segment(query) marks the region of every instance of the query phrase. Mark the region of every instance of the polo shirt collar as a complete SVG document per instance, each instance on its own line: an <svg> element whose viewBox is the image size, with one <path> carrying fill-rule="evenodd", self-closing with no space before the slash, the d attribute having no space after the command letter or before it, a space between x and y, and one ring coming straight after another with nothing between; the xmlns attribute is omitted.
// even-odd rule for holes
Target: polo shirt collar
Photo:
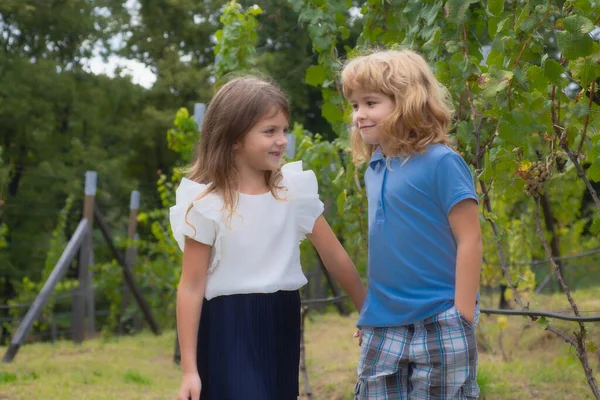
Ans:
<svg viewBox="0 0 600 400"><path fill-rule="evenodd" d="M369 164L371 168L375 168L376 167L378 163L382 162L384 163L385 162L385 158L381 149L381 147L377 147L377 148L373 154L369 163Z"/></svg>

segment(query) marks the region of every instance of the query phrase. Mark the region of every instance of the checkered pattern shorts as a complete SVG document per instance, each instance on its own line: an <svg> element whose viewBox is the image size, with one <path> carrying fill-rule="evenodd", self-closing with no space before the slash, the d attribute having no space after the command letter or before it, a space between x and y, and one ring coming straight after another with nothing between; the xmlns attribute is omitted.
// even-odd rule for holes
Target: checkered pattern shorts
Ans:
<svg viewBox="0 0 600 400"><path fill-rule="evenodd" d="M476 378L478 355L475 337L475 330L479 317L479 305L475 311L475 324L470 324L453 305L450 309L417 323L399 327L361 328L363 340L358 368L358 379L355 390L355 400L389 400L478 399L479 393Z"/></svg>

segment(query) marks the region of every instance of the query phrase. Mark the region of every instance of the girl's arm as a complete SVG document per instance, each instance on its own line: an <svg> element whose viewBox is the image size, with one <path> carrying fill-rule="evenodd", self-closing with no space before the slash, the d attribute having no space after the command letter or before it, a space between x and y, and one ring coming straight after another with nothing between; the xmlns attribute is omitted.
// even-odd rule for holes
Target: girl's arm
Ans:
<svg viewBox="0 0 600 400"><path fill-rule="evenodd" d="M349 296L353 302L357 310L360 312L366 296L366 290L352 261L322 214L315 222L312 233L307 235L307 237L315 247L319 254L326 268Z"/></svg>
<svg viewBox="0 0 600 400"><path fill-rule="evenodd" d="M476 299L479 286L480 275L482 260L482 238L479 220L478 208L476 202L471 199L467 199L459 202L452 208L449 214L449 220L451 228L457 244L456 276L455 299L455 307L468 321L473 322Z"/></svg>
<svg viewBox="0 0 600 400"><path fill-rule="evenodd" d="M177 290L177 320L178 336L181 353L181 363L184 376L191 375L198 376L196 359L197 339L200 316L205 289L208 266L210 258L211 246L186 238L184 247L182 272Z"/></svg>

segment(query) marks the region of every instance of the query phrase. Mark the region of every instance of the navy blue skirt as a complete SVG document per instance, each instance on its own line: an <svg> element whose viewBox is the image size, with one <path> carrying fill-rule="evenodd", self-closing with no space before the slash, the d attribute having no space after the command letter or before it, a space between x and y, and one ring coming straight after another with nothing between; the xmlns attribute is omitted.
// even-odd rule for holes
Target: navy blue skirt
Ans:
<svg viewBox="0 0 600 400"><path fill-rule="evenodd" d="M280 291L275 293L219 296L203 303L198 339L197 354L198 369L202 383L201 400L297 400L299 393L298 379L299 373L300 339L300 298L299 291Z"/></svg>

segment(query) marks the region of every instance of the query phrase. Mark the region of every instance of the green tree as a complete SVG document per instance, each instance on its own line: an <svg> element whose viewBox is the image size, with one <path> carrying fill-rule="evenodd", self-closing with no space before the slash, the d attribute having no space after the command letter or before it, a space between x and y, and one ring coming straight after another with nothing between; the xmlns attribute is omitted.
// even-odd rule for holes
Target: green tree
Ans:
<svg viewBox="0 0 600 400"><path fill-rule="evenodd" d="M456 121L452 130L458 150L471 165L481 192L482 216L488 222L485 227L486 243L494 243L495 250L487 248L483 281L507 283L516 302L523 308L528 307L516 287L515 276L525 276L525 287L532 288L535 280L528 268L510 267L509 263L522 257L526 260L534 256L551 257L559 247L558 235L570 229L561 239L573 246L570 251L584 250L598 241L590 237L581 241L587 211L583 208L581 192L586 191L591 195L594 220L592 228L597 235L600 203L591 181L600 181L597 146L600 121L593 97L600 72L597 61L600 45L589 35L600 18L600 8L595 1L569 1L562 3L543 1L418 1L394 2L373 0L365 3L361 10L364 27L357 52L370 46L407 47L419 51L427 57L440 81L450 90L457 110ZM340 0L330 2L290 0L304 18L320 58L318 64L307 77L309 82L322 85L325 100L329 101L328 118L336 132L346 116L339 90L335 94L330 82L335 82L335 60L330 50L337 37L344 34L345 19L337 17L346 3ZM600 398L598 387L590 368L586 348L589 339L584 324L571 336L545 323L544 328L557 334L575 347L595 397ZM553 270L576 316L579 312L557 263L552 261ZM516 243L535 227L539 233L539 239L528 237L531 248L525 251ZM572 208L567 211L556 206L567 199ZM487 266L501 264L502 275ZM577 89L572 97L565 88L570 84ZM590 163L586 170L581 160ZM547 224L542 226L542 213ZM512 189L523 186L523 191Z"/></svg>

